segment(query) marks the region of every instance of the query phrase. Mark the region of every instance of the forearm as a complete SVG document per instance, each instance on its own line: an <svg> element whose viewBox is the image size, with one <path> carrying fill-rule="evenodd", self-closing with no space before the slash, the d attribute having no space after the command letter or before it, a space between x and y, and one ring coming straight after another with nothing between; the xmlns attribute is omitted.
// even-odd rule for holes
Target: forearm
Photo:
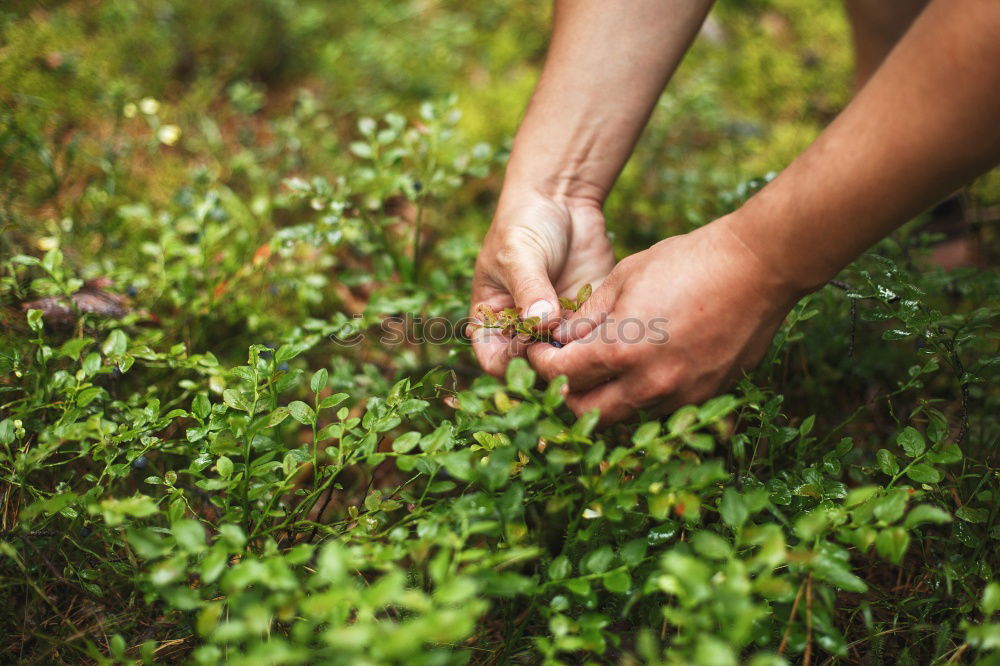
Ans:
<svg viewBox="0 0 1000 666"><path fill-rule="evenodd" d="M601 0L557 0L552 40L543 72L515 140L503 188L508 198L526 189L539 190L550 196L588 200L601 204L630 154L662 90L700 26L713 0L628 0L624 2L605 2Z"/></svg>
<svg viewBox="0 0 1000 666"><path fill-rule="evenodd" d="M732 217L732 228L744 243L786 282L803 292L820 286L865 249L906 220L1000 161L1000 22L1000 4L993 0L934 0L867 85L807 151Z"/></svg>

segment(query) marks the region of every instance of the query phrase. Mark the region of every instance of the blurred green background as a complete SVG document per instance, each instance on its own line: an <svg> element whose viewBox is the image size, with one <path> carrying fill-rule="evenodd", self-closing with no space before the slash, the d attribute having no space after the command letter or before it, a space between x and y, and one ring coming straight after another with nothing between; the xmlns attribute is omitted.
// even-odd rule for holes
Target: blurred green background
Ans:
<svg viewBox="0 0 1000 666"><path fill-rule="evenodd" d="M166 201L197 167L209 168L239 194L260 194L291 168L327 174L355 132L355 118L395 111L411 117L420 102L456 95L463 115L458 129L471 141L503 146L513 133L544 58L550 4L523 1L362 3L294 0L132 2L123 0L49 2L16 0L0 9L0 187L3 227L22 243L44 224L54 234L56 221L69 217L84 228L101 229L121 201L138 197L156 204ZM709 219L726 208L722 195L749 178L783 168L849 100L851 59L847 26L840 3L802 3L792 0L720 1L664 97L608 208L609 220L629 249ZM125 117L130 105L146 97L159 101L156 123L175 125L181 134L168 150L137 152L129 148L157 133L148 116ZM318 109L307 126L294 128L299 145L281 145L289 133L288 118L306 102ZM976 202L994 205L1000 192L995 178L975 189ZM482 189L493 194L499 182L495 176Z"/></svg>

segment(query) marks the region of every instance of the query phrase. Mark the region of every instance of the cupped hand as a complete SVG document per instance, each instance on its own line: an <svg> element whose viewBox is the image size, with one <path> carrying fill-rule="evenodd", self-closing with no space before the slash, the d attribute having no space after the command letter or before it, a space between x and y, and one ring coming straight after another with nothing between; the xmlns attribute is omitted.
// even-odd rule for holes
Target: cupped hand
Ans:
<svg viewBox="0 0 1000 666"><path fill-rule="evenodd" d="M525 318L538 315L542 320L541 327L550 328L558 324L560 310L557 297L573 297L582 285L589 283L596 288L614 267L613 251L606 234L603 215L597 202L583 201L560 201L535 193L514 198L512 203L502 202L487 234L477 261L472 289L470 316L474 317L479 305L484 304L496 310L513 307ZM508 337L499 330L472 326L471 335L474 351L482 369L499 377L513 357L525 354L526 342Z"/></svg>
<svg viewBox="0 0 1000 666"><path fill-rule="evenodd" d="M567 405L578 415L599 407L603 425L632 418L642 409L655 416L704 400L723 391L761 359L779 325L799 297L734 234L731 217L721 219L688 234L670 238L621 261L581 309L552 332L564 345L561 349L543 342L530 345L528 359L538 372L549 380L564 374L568 379Z"/></svg>

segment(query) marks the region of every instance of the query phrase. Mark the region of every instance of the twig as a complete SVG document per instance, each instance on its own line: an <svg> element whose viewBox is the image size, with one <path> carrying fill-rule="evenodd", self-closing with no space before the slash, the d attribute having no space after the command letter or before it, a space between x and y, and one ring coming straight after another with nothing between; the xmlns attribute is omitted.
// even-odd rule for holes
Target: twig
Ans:
<svg viewBox="0 0 1000 666"><path fill-rule="evenodd" d="M777 650L778 655L783 654L790 636L793 621L796 615L801 598L807 581L803 581L795 597L789 616L784 634Z"/></svg>
<svg viewBox="0 0 1000 666"><path fill-rule="evenodd" d="M812 573L810 573L807 579L806 598L806 617L807 629L805 650L803 656L803 666L809 666L811 660L812 646L812 612L811 608L812 604Z"/></svg>

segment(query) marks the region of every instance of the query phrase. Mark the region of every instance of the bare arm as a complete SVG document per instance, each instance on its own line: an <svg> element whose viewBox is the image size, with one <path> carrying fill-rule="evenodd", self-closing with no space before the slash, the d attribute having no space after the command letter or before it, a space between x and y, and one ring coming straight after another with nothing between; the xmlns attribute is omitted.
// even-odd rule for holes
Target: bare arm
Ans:
<svg viewBox="0 0 1000 666"><path fill-rule="evenodd" d="M579 197L602 203L631 152L661 92L687 50L711 6L711 0L629 0L623 3L597 0L557 0L555 8L554 29L545 67L518 133L505 180L505 189L527 187L542 189L547 195Z"/></svg>
<svg viewBox="0 0 1000 666"><path fill-rule="evenodd" d="M497 210L477 263L470 307L486 304L496 309L516 307L529 316L541 316L552 326L559 296L571 296L584 283L600 285L615 263L606 235L601 205L630 153L666 81L676 67L706 15L712 0L629 0L620 3L597 0L557 0L555 12L554 32L544 70L516 137ZM489 373L500 374L512 356L524 354L524 346L485 329L473 333L473 345L479 362Z"/></svg>
<svg viewBox="0 0 1000 666"><path fill-rule="evenodd" d="M857 97L804 153L738 213L731 228L764 262L780 273L792 288L804 291L820 286L870 245L904 222L1000 161L1000 4L994 0L936 0L931 3Z"/></svg>
<svg viewBox="0 0 1000 666"><path fill-rule="evenodd" d="M686 235L669 238L620 262L581 310L563 324L556 334L563 348L538 343L529 348L529 359L544 377L567 375L571 392L566 403L578 413L599 407L604 423L627 419L643 408L659 414L713 396L758 362L788 310L802 295L824 283L872 243L1000 159L1000 3L995 0L934 0L859 94L825 132L774 181L734 213ZM651 335L665 321L668 335ZM644 326L636 338L636 321Z"/></svg>

